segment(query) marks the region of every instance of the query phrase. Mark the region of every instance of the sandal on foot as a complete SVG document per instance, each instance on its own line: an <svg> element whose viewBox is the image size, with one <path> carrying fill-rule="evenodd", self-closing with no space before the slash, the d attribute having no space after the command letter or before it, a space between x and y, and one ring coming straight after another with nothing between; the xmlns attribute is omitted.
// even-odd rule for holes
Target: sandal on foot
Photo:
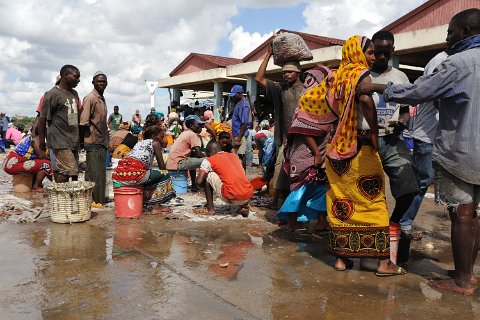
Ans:
<svg viewBox="0 0 480 320"><path fill-rule="evenodd" d="M193 210L194 213L198 215L215 215L215 211L210 211L206 208L197 208Z"/></svg>
<svg viewBox="0 0 480 320"><path fill-rule="evenodd" d="M335 271L344 271L348 269L352 269L354 264L354 262L352 260L348 259L345 260L347 261L344 261L345 266L343 268L339 268L335 266L333 267Z"/></svg>
<svg viewBox="0 0 480 320"><path fill-rule="evenodd" d="M393 272L378 272L380 271L375 272L375 275L379 277L397 276L398 275L404 275L408 272L405 269L399 266L397 266L396 270Z"/></svg>

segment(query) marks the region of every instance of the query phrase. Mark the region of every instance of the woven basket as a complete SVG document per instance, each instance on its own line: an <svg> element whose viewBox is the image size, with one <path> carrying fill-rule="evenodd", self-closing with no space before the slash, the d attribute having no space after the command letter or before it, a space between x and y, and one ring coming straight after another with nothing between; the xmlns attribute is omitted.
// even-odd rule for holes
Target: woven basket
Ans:
<svg viewBox="0 0 480 320"><path fill-rule="evenodd" d="M91 218L92 190L95 184L94 182L80 181L73 181L75 182L57 183L53 183L46 185L44 189L48 194L48 203L50 208L51 220L57 223L71 223L87 221Z"/></svg>

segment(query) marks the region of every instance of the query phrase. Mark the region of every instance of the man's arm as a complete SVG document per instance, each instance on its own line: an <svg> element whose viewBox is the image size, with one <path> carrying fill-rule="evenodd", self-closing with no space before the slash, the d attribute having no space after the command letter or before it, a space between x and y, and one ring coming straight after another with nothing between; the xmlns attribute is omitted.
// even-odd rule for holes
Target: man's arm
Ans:
<svg viewBox="0 0 480 320"><path fill-rule="evenodd" d="M196 178L196 185L202 187L204 186L208 173L207 172L199 171Z"/></svg>
<svg viewBox="0 0 480 320"><path fill-rule="evenodd" d="M196 181L195 181L198 186L204 186L207 177L209 172L212 170L210 162L209 163L208 159L204 159L206 160L203 160L200 166L198 176L197 174Z"/></svg>
<svg viewBox="0 0 480 320"><path fill-rule="evenodd" d="M356 90L357 94L370 94L373 92L382 92L387 101L394 101L400 103L415 105L440 98L452 97L455 93L454 89L458 74L455 65L447 58L437 69L433 74L421 76L412 84L399 84L395 85L390 83L386 85L360 83Z"/></svg>
<svg viewBox="0 0 480 320"><path fill-rule="evenodd" d="M267 66L270 58L272 55L273 49L272 51L272 46L271 42L268 46L268 48L267 53L258 70L255 79L258 84L265 88L267 86L266 71Z"/></svg>
<svg viewBox="0 0 480 320"><path fill-rule="evenodd" d="M370 128L371 136L371 141L375 151L378 150L378 131L379 133L378 125L377 114L374 102L370 95L361 95L359 98L361 110ZM362 80L361 84L365 83L367 84L371 84L371 77L367 77Z"/></svg>
<svg viewBox="0 0 480 320"><path fill-rule="evenodd" d="M196 158L204 158L205 156L201 150L202 149L198 146L192 148L190 156Z"/></svg>
<svg viewBox="0 0 480 320"><path fill-rule="evenodd" d="M166 168L163 158L161 143L155 140L154 142L153 140L152 147L153 147L155 156L160 170L165 170Z"/></svg>

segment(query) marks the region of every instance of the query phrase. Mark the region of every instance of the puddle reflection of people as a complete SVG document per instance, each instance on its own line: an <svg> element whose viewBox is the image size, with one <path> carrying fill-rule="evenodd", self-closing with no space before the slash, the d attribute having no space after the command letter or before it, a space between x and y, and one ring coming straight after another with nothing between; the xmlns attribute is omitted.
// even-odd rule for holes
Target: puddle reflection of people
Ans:
<svg viewBox="0 0 480 320"><path fill-rule="evenodd" d="M229 242L223 243L220 245L220 249L222 252L214 262L209 265L208 270L219 276L224 277L229 280L235 280L243 266L243 261L247 255L248 251L254 244L249 240L236 240Z"/></svg>
<svg viewBox="0 0 480 320"><path fill-rule="evenodd" d="M242 206L239 212L242 216L247 217L249 213L249 208L248 203L253 195L253 188L247 178L240 162L236 156L232 153L225 152L221 151L221 146L218 142L211 140L206 147L206 152L207 158L202 161L196 181L197 185L204 186L205 194L207 203L205 208L198 208L193 211L197 214L214 215L215 211L213 203L213 192L224 202L229 204Z"/></svg>

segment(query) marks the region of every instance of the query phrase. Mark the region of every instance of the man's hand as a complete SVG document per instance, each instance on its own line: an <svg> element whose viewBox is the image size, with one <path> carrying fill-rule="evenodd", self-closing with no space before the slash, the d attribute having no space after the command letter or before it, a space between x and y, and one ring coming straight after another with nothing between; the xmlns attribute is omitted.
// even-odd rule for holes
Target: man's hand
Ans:
<svg viewBox="0 0 480 320"><path fill-rule="evenodd" d="M38 149L37 155L39 159L45 159L50 160L50 159L46 154L46 152L40 149L39 151Z"/></svg>
<svg viewBox="0 0 480 320"><path fill-rule="evenodd" d="M270 57L273 55L273 48L272 41L267 47L267 56Z"/></svg>
<svg viewBox="0 0 480 320"><path fill-rule="evenodd" d="M241 146L241 138L240 141L237 137L234 141L234 146L238 147Z"/></svg>
<svg viewBox="0 0 480 320"><path fill-rule="evenodd" d="M324 160L321 154L319 153L318 153L314 155L314 167L317 168L321 168L321 167L323 164Z"/></svg>

